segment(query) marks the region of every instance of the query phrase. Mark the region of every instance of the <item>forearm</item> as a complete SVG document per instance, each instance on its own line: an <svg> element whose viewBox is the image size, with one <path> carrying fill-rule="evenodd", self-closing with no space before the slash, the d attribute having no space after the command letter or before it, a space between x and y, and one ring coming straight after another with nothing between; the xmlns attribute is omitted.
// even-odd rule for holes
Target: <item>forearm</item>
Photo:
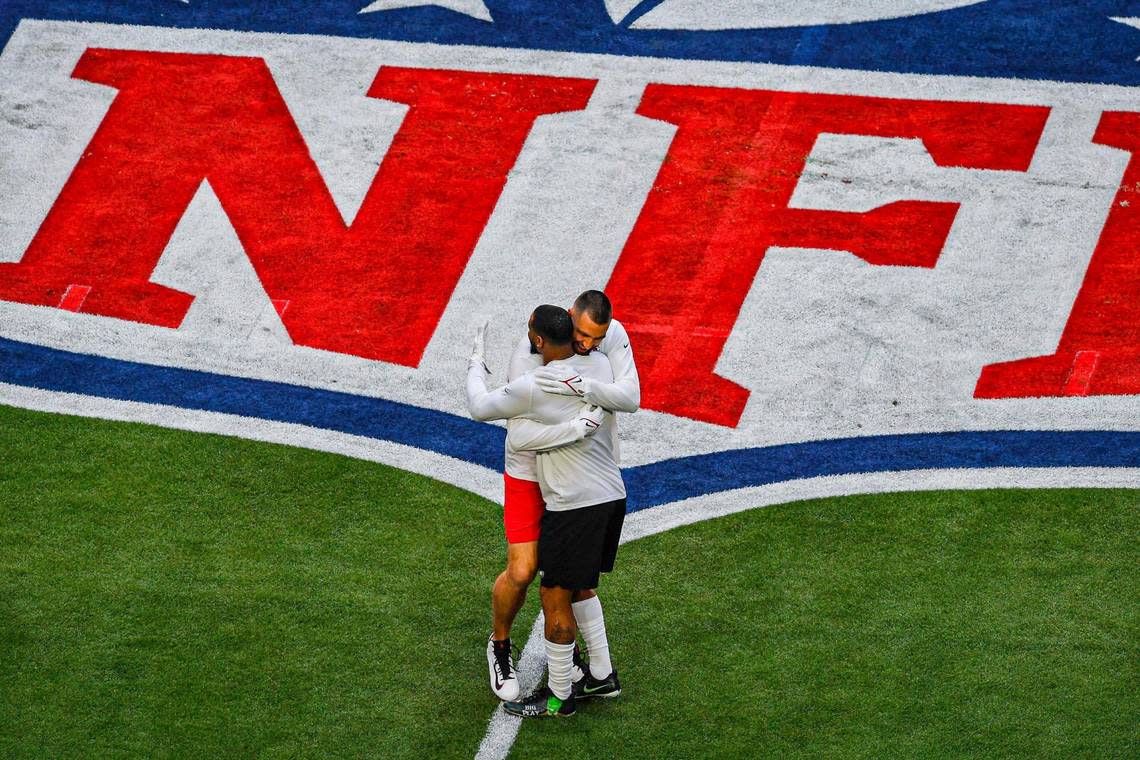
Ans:
<svg viewBox="0 0 1140 760"><path fill-rule="evenodd" d="M640 406L640 382L628 334L624 326L615 320L611 327L611 332L603 346L611 366L613 377L613 383L591 383L583 397L586 401L612 411L629 413L636 412Z"/></svg>
<svg viewBox="0 0 1140 760"><path fill-rule="evenodd" d="M638 378L635 371L632 375L613 383L591 383L587 392L583 395L583 399L588 403L596 405L613 412L636 412L640 406L640 387Z"/></svg>
<svg viewBox="0 0 1140 760"><path fill-rule="evenodd" d="M577 442L585 436L585 427L573 421L549 425L534 420L517 418L508 421L508 444L517 451L546 451Z"/></svg>
<svg viewBox="0 0 1140 760"><path fill-rule="evenodd" d="M491 419L486 401L488 394L485 381L485 369L471 362L468 368L466 380L466 395L469 414L476 420L484 420Z"/></svg>
<svg viewBox="0 0 1140 760"><path fill-rule="evenodd" d="M472 363L468 368L466 384L467 405L469 413L474 419L482 421L509 418L528 411L524 398L504 392L504 387L491 392L487 390L485 381L486 371L480 364Z"/></svg>

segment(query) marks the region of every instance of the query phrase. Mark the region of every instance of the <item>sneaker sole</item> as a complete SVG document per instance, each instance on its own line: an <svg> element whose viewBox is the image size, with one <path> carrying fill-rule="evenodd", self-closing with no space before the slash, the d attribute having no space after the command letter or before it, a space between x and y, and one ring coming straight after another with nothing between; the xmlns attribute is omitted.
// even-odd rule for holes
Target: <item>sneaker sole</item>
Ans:
<svg viewBox="0 0 1140 760"><path fill-rule="evenodd" d="M519 697L520 692L516 690L513 695L505 696L495 691L492 685L491 691L494 695L498 699L503 702L517 701Z"/></svg>
<svg viewBox="0 0 1140 760"><path fill-rule="evenodd" d="M621 695L621 688L615 691L604 693L597 693L589 694L583 693L575 695L577 700L599 699L597 698L606 699L615 698Z"/></svg>
<svg viewBox="0 0 1140 760"><path fill-rule="evenodd" d="M493 694L499 699L505 702L512 701L517 701L520 693L517 679L510 679L502 684L505 686L512 681L514 681L513 693L509 692L505 692L506 696L495 688L494 675L489 676L489 687Z"/></svg>

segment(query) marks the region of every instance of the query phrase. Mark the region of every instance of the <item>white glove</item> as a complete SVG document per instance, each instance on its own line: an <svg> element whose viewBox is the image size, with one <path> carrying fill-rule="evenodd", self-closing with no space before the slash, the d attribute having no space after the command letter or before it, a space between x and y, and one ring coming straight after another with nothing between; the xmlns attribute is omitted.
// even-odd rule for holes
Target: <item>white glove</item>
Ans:
<svg viewBox="0 0 1140 760"><path fill-rule="evenodd" d="M570 368L566 367L553 368L549 367L540 367L533 372L537 387L543 391L551 394L583 397L589 392L592 381L579 375Z"/></svg>
<svg viewBox="0 0 1140 760"><path fill-rule="evenodd" d="M479 366L483 368L487 374L491 374L485 359L485 341L489 320L484 320L476 329L474 341L471 355L469 359L469 367Z"/></svg>
<svg viewBox="0 0 1140 760"><path fill-rule="evenodd" d="M582 438L589 437L596 433L603 423L606 410L601 407L594 405L584 405L577 418L574 423L578 428Z"/></svg>

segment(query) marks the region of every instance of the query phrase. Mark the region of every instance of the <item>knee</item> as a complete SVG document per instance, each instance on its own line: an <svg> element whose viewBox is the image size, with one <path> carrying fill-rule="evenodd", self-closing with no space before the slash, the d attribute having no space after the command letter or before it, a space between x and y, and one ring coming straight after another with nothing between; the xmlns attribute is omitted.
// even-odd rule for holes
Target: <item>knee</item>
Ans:
<svg viewBox="0 0 1140 760"><path fill-rule="evenodd" d="M551 619L546 632L547 638L551 641L557 643L571 643L575 640L576 632L571 618L560 618L556 617Z"/></svg>
<svg viewBox="0 0 1140 760"><path fill-rule="evenodd" d="M512 560L508 565L507 574L511 583L517 586L529 586L534 579L537 573L537 562L529 558L521 558Z"/></svg>
<svg viewBox="0 0 1140 760"><path fill-rule="evenodd" d="M557 643L572 643L576 635L575 622L569 600L571 594L561 589L554 589L543 587L541 593L544 614L546 619L545 628L545 634L548 640Z"/></svg>

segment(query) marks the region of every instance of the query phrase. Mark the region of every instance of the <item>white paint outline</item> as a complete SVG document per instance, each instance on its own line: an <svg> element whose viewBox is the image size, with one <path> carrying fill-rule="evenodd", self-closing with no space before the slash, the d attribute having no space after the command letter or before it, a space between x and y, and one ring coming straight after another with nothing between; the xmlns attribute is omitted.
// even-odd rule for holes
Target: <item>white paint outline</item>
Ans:
<svg viewBox="0 0 1140 760"><path fill-rule="evenodd" d="M0 404L31 410L126 422L138 422L166 428L221 435L333 453L396 467L469 491L502 506L502 475L484 467L433 452L400 444L297 424L194 409L106 398L0 383Z"/></svg>

